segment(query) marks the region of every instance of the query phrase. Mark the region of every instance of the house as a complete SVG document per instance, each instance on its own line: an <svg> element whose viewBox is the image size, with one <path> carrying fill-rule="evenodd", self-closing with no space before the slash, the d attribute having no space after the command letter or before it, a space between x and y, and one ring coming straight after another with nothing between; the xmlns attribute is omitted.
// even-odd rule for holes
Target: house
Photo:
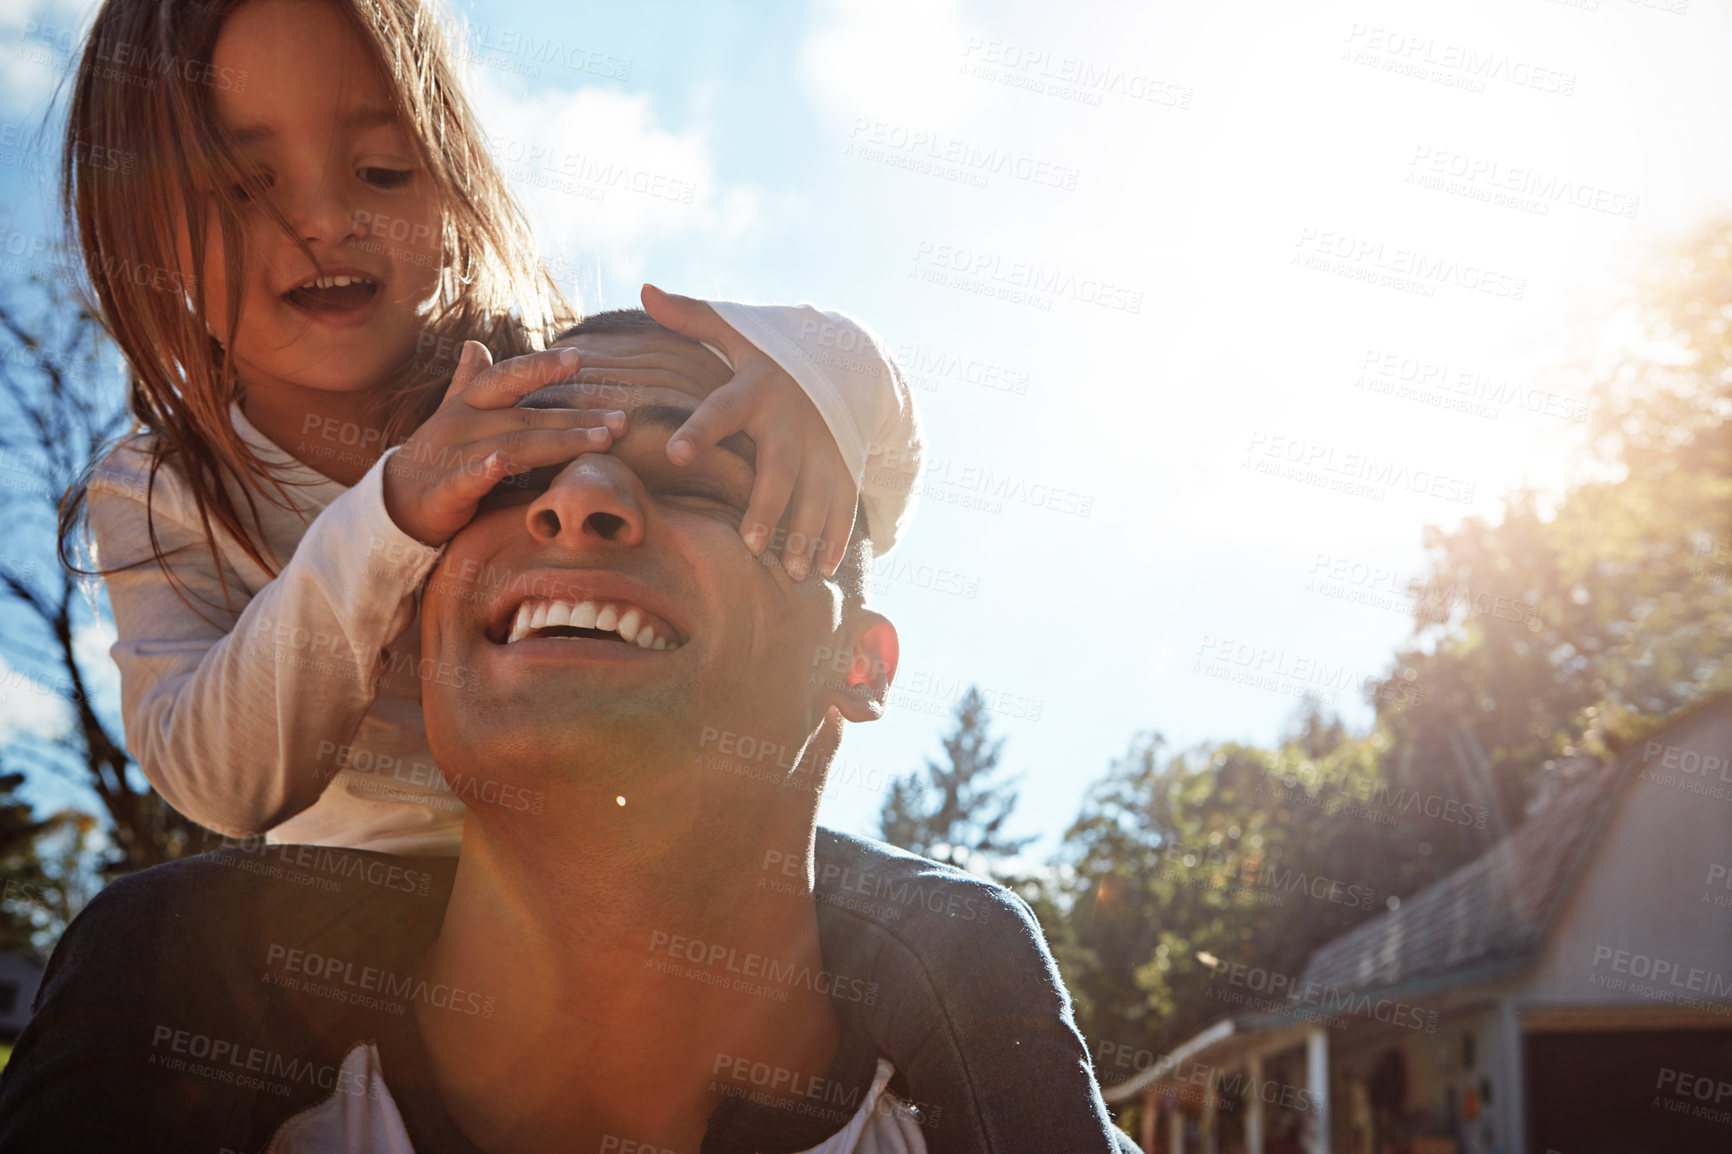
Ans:
<svg viewBox="0 0 1732 1154"><path fill-rule="evenodd" d="M1233 1011L1146 1069L1106 1091L1109 1102L1141 1102L1141 1144L1147 1152L1219 1154L1693 1154L1732 1150L1732 694L1683 710L1609 764L1579 773L1490 851L1389 911L1316 949L1295 978L1238 967L1217 975Z"/></svg>

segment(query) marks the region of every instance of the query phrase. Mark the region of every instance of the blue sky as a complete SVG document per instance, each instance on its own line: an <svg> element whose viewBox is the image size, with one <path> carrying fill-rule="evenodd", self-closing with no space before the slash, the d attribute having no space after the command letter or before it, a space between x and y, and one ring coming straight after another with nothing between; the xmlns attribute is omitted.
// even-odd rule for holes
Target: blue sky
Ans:
<svg viewBox="0 0 1732 1154"><path fill-rule="evenodd" d="M1383 671L1409 625L1403 590L1422 571L1421 528L1492 513L1512 485L1560 486L1568 477L1589 399L1562 367L1568 353L1624 339L1602 316L1648 245L1726 209L1732 192L1732 15L1702 0L1465 0L1457 2L1044 5L837 0L809 5L464 3L471 91L557 274L594 308L631 304L643 279L698 296L815 303L860 317L900 354L916 383L931 452L924 504L904 544L883 561L878 605L900 625L904 665L891 718L850 732L823 820L868 833L886 780L933 753L955 696L971 682L986 688L1023 794L1015 827L1053 845L1084 793L1137 730L1158 729L1177 745L1213 738L1271 739L1308 690L1360 722L1369 715L1354 685ZM9 125L40 115L53 28L77 27L85 8L0 2L0 99ZM16 230L42 211L44 188L16 158L0 173Z"/></svg>

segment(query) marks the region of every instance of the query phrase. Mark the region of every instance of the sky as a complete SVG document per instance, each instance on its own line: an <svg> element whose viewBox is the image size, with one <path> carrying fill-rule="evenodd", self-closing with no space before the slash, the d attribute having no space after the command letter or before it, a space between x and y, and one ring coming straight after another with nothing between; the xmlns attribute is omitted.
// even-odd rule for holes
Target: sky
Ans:
<svg viewBox="0 0 1732 1154"><path fill-rule="evenodd" d="M1140 731L1159 731L1175 748L1209 740L1274 741L1308 693L1364 726L1363 681L1384 674L1411 627L1408 581L1424 575L1423 528L1494 516L1513 487L1559 491L1576 469L1591 399L1565 365L1572 352L1607 335L1606 314L1651 250L1732 206L1732 4L1699 0L1506 0L1057 4L816 0L811 4L454 2L449 12L475 104L554 272L588 309L634 305L641 282L705 298L813 303L857 317L899 358L914 386L929 450L920 508L902 544L880 561L874 604L898 624L903 658L889 717L849 730L820 817L828 825L871 834L887 782L935 755L955 701L971 683L984 691L1021 799L1010 829L1051 850L1094 783ZM42 228L52 171L26 140L93 7L0 0L0 178L8 237ZM0 731L27 722L0 707Z"/></svg>

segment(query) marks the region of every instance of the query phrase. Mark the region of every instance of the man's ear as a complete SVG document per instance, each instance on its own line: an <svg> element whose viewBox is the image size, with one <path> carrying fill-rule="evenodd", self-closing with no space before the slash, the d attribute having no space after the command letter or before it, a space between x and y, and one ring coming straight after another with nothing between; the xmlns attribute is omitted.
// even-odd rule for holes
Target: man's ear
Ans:
<svg viewBox="0 0 1732 1154"><path fill-rule="evenodd" d="M868 609L857 609L842 633L849 643L848 663L840 691L832 694L834 704L844 719L851 722L864 722L878 719L885 711L889 692L899 662L899 639L894 625L883 615Z"/></svg>

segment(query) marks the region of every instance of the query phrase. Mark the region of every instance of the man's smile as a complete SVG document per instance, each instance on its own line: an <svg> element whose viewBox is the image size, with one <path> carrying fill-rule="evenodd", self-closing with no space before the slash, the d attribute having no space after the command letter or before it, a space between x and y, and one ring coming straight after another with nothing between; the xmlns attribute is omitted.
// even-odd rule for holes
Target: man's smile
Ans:
<svg viewBox="0 0 1732 1154"><path fill-rule="evenodd" d="M572 657L584 656L593 646L577 646L570 643L585 640L624 650L666 651L680 648L690 635L666 600L638 580L610 571L562 569L523 574L510 581L511 592L492 608L487 638L499 646L517 646L525 643L556 642Z"/></svg>
<svg viewBox="0 0 1732 1154"><path fill-rule="evenodd" d="M510 645L527 638L579 638L612 639L641 648L661 650L678 647L672 627L654 615L628 603L590 600L570 601L530 598L520 604L505 644Z"/></svg>

